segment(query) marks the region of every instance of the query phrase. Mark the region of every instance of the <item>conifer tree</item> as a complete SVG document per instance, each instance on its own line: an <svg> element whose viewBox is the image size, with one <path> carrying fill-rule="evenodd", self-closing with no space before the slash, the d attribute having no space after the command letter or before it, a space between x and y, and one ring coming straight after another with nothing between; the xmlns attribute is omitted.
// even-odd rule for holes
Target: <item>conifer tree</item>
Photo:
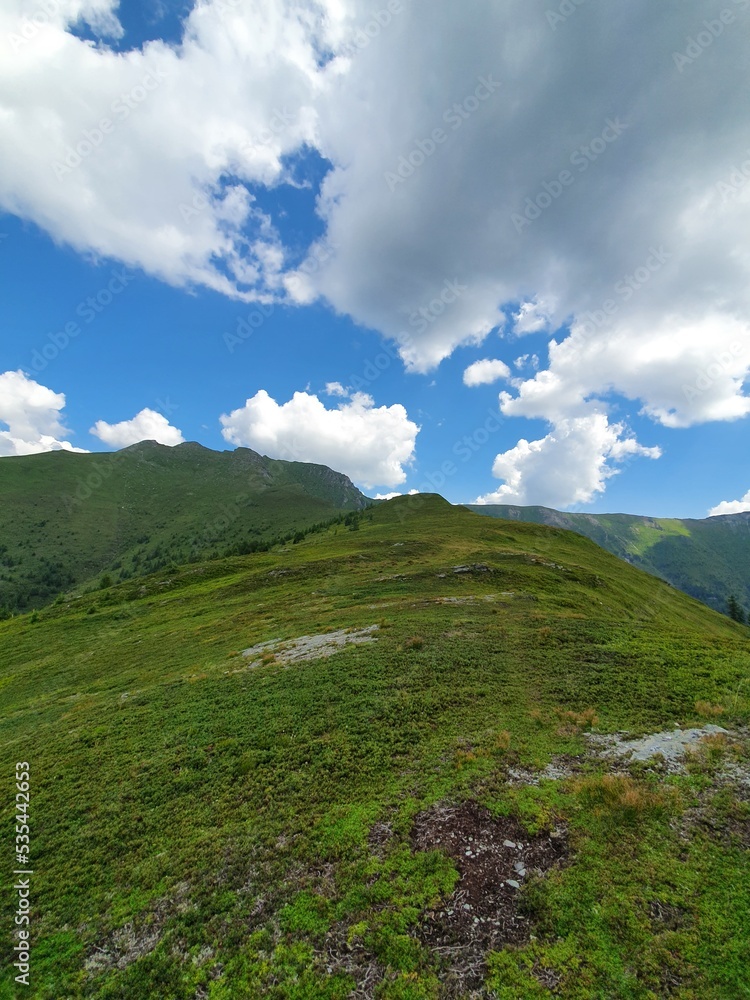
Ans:
<svg viewBox="0 0 750 1000"><path fill-rule="evenodd" d="M744 624L746 623L746 618L743 610L734 594L731 594L728 599L727 606L727 612L730 618L737 622Z"/></svg>

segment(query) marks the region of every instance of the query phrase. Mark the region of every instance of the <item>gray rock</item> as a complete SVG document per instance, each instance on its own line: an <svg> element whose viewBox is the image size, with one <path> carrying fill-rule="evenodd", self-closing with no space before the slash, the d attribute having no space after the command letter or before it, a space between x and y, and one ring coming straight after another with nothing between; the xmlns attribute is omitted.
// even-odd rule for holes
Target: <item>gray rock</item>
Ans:
<svg viewBox="0 0 750 1000"><path fill-rule="evenodd" d="M673 772L682 771L682 760L688 747L695 746L706 735L721 733L729 735L727 730L714 724L708 724L704 727L683 730L679 729L652 734L640 739L627 740L620 734L585 734L590 742L606 755L628 755L632 761L646 761L658 754L663 757L668 769Z"/></svg>

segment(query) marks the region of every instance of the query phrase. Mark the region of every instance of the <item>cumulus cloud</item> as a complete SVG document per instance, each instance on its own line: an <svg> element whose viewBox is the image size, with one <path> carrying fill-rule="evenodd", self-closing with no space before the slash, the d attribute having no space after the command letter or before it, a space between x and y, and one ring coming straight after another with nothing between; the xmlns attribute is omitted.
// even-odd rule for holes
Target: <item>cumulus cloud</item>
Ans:
<svg viewBox="0 0 750 1000"><path fill-rule="evenodd" d="M708 517L720 515L742 513L740 512L750 511L750 490L740 500L728 501L723 501L708 511Z"/></svg>
<svg viewBox="0 0 750 1000"><path fill-rule="evenodd" d="M562 342L550 341L548 368L521 384L515 397L505 391L499 396L504 415L553 419L582 412L593 395L603 396L612 391L642 402L642 412L664 426L676 428L717 420L737 420L750 412L750 399L741 392L750 362L750 339L744 321L714 314L698 320L684 320L674 316L652 317L646 329L625 324L609 329L606 336L585 320L574 324L570 335Z"/></svg>
<svg viewBox="0 0 750 1000"><path fill-rule="evenodd" d="M474 386L491 383L501 378L505 379L510 377L510 370L506 364L500 360L494 359L483 359L473 363L466 368L463 375L463 381L466 386Z"/></svg>
<svg viewBox="0 0 750 1000"><path fill-rule="evenodd" d="M325 390L326 394L330 396L347 397L350 395L349 390L340 383L341 382L330 382L326 383Z"/></svg>
<svg viewBox="0 0 750 1000"><path fill-rule="evenodd" d="M172 426L164 415L149 408L144 408L131 419L112 424L100 419L90 428L90 432L107 444L115 448L123 448L147 440L153 440L164 445L172 446L182 443L184 439L180 430Z"/></svg>
<svg viewBox="0 0 750 1000"><path fill-rule="evenodd" d="M414 458L415 439L420 427L408 419L406 409L400 404L375 407L372 397L364 393L354 393L349 402L340 404L337 409L327 409L317 396L297 391L291 400L279 405L265 390L259 390L244 406L220 417L224 439L236 445L246 446L275 458L323 464L345 474L368 489L376 485L397 486L407 478L404 469Z"/></svg>
<svg viewBox="0 0 750 1000"><path fill-rule="evenodd" d="M0 143L4 150L0 173L0 207L30 219L74 248L116 258L173 284L198 283L228 295L266 300L279 290L286 252L268 214L259 209L250 186L269 186L292 179L283 159L315 141L315 114L311 104L327 73L321 54L329 50L337 20L324 1L298 5L290 0L261 0L250 5L211 1L195 5L184 24L184 39L178 47L152 40L139 49L118 51L77 38L68 28L83 19L97 32L116 37L123 34L115 15L117 0L60 0L35 7L24 0L7 0L0 12Z"/></svg>
<svg viewBox="0 0 750 1000"><path fill-rule="evenodd" d="M636 456L659 458L660 449L643 447L628 435L624 424L610 424L605 413L590 413L585 416L560 420L544 438L534 441L520 440L516 446L495 457L492 474L505 482L498 490L478 497L475 503L488 504L536 504L562 508L581 503L589 503L596 494L604 491L607 480L619 471L612 463L619 463Z"/></svg>
<svg viewBox="0 0 750 1000"><path fill-rule="evenodd" d="M613 328L625 331L705 316L721 302L720 318L749 320L748 265L750 184L725 203L717 185L747 159L746 116L737 67L748 29L746 5L733 5L734 23L692 63L678 68L673 57L702 26L703 12L692 4L662 6L639 0L624 9L613 0L582 6L562 30L550 30L546 0L511 0L503 5L480 3L468 14L450 3L413 5L353 63L345 79L347 94L327 93L321 106L320 141L335 167L325 180L320 209L341 251L319 275L318 286L335 305L398 339L411 366L424 371L466 339L485 337L506 302L544 303L553 326L598 310L611 298L615 308ZM421 333L407 322L411 312L428 303L447 276L464 283L467 292ZM481 77L500 82L484 102L472 97ZM355 124L364 94L378 95L359 127ZM391 192L384 178L400 166L403 176ZM526 306L517 320L520 333L533 319ZM432 151L428 141L437 127L445 137ZM641 54L637 65L627 58L632 43ZM440 39L440 59L440 73L433 72Z"/></svg>
<svg viewBox="0 0 750 1000"><path fill-rule="evenodd" d="M63 426L61 414L66 402L64 393L57 393L31 379L21 371L6 371L0 375L0 424L5 424L8 430L0 430L0 456L17 456L59 450L84 453L85 449L75 448L68 442L60 439L70 435L70 431Z"/></svg>

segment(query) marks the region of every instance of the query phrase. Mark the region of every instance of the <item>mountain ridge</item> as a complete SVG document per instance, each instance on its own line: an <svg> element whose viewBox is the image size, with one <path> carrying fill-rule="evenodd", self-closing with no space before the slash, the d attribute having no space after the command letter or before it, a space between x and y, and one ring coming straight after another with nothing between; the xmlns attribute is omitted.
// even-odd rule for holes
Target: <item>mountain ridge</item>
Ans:
<svg viewBox="0 0 750 1000"><path fill-rule="evenodd" d="M464 504L469 510L487 516L514 521L543 524L575 531L589 538L620 558L658 576L716 610L725 612L729 595L734 594L742 606L750 609L750 512L713 516L705 519L656 518L643 515L570 513L542 506Z"/></svg>
<svg viewBox="0 0 750 1000"><path fill-rule="evenodd" d="M246 448L217 452L191 441L172 447L148 440L114 452L74 453L64 451L0 458L0 609L8 613L41 607L61 592L105 574L117 579L140 574L175 561L185 562L222 553L233 546L258 547L345 513L364 509L370 502L346 476L322 465L272 459Z"/></svg>

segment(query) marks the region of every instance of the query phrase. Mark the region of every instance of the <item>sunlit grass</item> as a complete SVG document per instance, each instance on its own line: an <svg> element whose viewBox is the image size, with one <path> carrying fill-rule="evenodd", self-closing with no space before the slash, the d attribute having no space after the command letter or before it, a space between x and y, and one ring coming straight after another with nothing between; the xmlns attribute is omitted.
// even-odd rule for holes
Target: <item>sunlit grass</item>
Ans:
<svg viewBox="0 0 750 1000"><path fill-rule="evenodd" d="M569 865L523 890L537 922L536 940L490 959L490 981L500 996L542 997L533 969L553 969L571 997L658 997L664 967L682 979L681 999L742 997L748 981L746 935L750 890L743 874L748 852L734 836L681 836L680 819L705 789L723 748L706 745L706 763L679 780L638 773L611 775L601 763L566 781L511 787L507 767L543 768L555 755L582 756L588 729L644 731L699 723L705 706L734 705L719 718L727 728L748 720L750 704L737 685L747 673L748 644L743 629L574 535L529 525L494 523L431 498L402 499L363 514L357 532L338 527L275 551L199 564L137 580L0 624L3 759L31 761L35 945L33 998L345 998L356 982L343 957L348 946L352 968L371 968L381 996L437 996L443 959L421 946L415 931L425 909L451 893L456 869L442 854L414 852L408 840L414 816L433 802L477 797L498 814L518 815L531 831L567 824L572 844ZM289 666L267 655L249 664L239 653L255 644L381 623L376 642ZM662 930L652 922L650 899L687 914L677 931ZM716 800L718 825L742 822L741 803ZM453 573L466 564L485 564L492 572ZM12 816L4 812L3 843L12 842ZM5 934L0 949L7 970L12 939ZM377 822L391 831L380 843L371 838ZM13 917L5 897L5 927Z"/></svg>

